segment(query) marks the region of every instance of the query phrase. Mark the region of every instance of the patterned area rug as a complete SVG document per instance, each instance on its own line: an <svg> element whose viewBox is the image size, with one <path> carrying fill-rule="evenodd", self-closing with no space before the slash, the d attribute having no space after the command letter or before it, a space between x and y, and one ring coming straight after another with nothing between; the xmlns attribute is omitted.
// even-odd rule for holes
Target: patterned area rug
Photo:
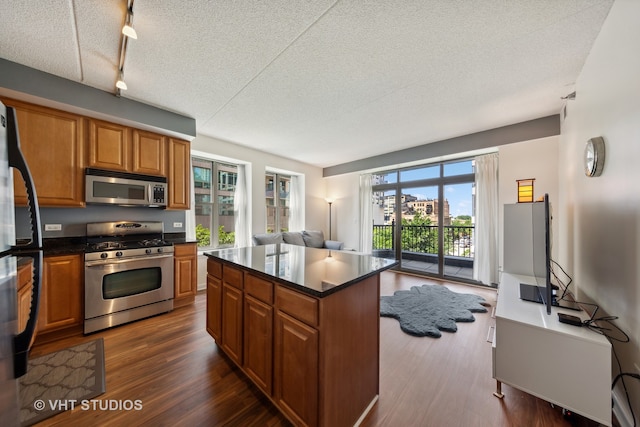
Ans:
<svg viewBox="0 0 640 427"><path fill-rule="evenodd" d="M404 290L396 291L393 296L381 296L380 312L381 316L392 317L399 320L401 330L408 334L421 337L426 336L438 338L442 335L440 331L457 332L456 322L472 322L476 320L471 312L487 312L485 299L477 295L456 293L441 285L424 285L420 287L414 286L408 291Z"/></svg>
<svg viewBox="0 0 640 427"><path fill-rule="evenodd" d="M91 399L105 392L105 376L103 339L95 340L39 357L28 362L28 371L19 381L19 393L21 406L20 419L22 426L29 426L75 406L80 406L80 402L85 399Z"/></svg>

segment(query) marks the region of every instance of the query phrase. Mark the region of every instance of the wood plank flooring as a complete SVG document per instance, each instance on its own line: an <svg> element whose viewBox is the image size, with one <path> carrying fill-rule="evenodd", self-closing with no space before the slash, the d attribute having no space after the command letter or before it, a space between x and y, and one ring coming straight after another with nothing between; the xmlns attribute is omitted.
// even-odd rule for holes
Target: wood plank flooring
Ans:
<svg viewBox="0 0 640 427"><path fill-rule="evenodd" d="M106 393L96 398L102 400L140 400L143 408L139 411L87 410L77 407L42 422L38 426L108 426L113 425L194 426L289 426L288 422L248 379L221 353L205 329L206 294L198 293L195 304L165 314L83 337L74 337L34 347L31 358L99 337L104 337L106 372ZM440 339L410 337L401 331L395 319L381 317L381 364L379 401L362 423L363 427L384 426L593 426L597 424L581 418L571 422L564 419L559 408L552 408L548 403L507 386L503 386L504 400L494 398L495 382L491 377L491 344L486 341L489 328L494 322L489 313L475 313L476 321L472 323L458 323L457 333L444 333ZM412 286L438 282L426 278L385 271L381 281L381 294L390 295L397 289L408 289ZM477 293L495 306L495 290L450 283L444 284L456 292Z"/></svg>

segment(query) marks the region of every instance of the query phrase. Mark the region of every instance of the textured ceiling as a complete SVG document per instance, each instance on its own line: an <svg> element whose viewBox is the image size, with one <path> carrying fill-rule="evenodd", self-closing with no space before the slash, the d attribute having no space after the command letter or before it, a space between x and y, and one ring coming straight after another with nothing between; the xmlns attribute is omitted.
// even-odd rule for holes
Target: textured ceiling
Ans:
<svg viewBox="0 0 640 427"><path fill-rule="evenodd" d="M325 0L213 1L135 0L133 22L139 39L129 41L124 74L129 88L122 96L196 118L197 134L207 135L323 167L559 113L565 96L570 92L613 0L392 0L365 1ZM1 0L0 57L109 92L115 92L121 27L125 18L126 0L49 0L27 1Z"/></svg>

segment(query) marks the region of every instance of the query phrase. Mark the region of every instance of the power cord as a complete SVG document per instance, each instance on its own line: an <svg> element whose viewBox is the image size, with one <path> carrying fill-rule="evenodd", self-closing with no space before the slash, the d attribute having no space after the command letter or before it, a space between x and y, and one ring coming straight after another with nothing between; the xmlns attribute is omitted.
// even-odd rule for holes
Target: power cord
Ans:
<svg viewBox="0 0 640 427"><path fill-rule="evenodd" d="M619 374L617 374L612 383L611 389L613 390L618 380L622 380L621 381L627 402L633 421L633 427L637 427L637 422L624 377L631 377L640 380L640 375L633 373L622 372L622 365L616 352L612 341L627 343L631 340L626 333L611 321L618 319L618 316L605 316L598 318L594 318L599 308L597 304L575 301L577 303L592 306L594 310L589 319L583 321L583 325L595 332L605 336L612 345L612 352L616 361ZM554 260L551 260L552 264L551 269L552 274L558 284L563 290L560 300L564 300L569 287L573 280L571 276L563 269L561 265ZM556 273L552 267L557 265L569 282L565 285L563 281ZM613 328L609 328L596 324L597 322L606 323ZM610 335L610 331L617 332L618 336Z"/></svg>

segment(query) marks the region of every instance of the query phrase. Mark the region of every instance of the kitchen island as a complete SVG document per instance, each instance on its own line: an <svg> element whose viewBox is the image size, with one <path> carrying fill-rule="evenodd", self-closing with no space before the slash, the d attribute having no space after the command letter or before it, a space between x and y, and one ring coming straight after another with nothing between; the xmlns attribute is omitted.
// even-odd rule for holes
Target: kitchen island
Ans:
<svg viewBox="0 0 640 427"><path fill-rule="evenodd" d="M283 244L269 245L207 252L207 330L221 349L295 425L314 426L350 426L359 423L377 400L379 389L379 324L380 272L397 265L397 261L346 251L334 251Z"/></svg>

